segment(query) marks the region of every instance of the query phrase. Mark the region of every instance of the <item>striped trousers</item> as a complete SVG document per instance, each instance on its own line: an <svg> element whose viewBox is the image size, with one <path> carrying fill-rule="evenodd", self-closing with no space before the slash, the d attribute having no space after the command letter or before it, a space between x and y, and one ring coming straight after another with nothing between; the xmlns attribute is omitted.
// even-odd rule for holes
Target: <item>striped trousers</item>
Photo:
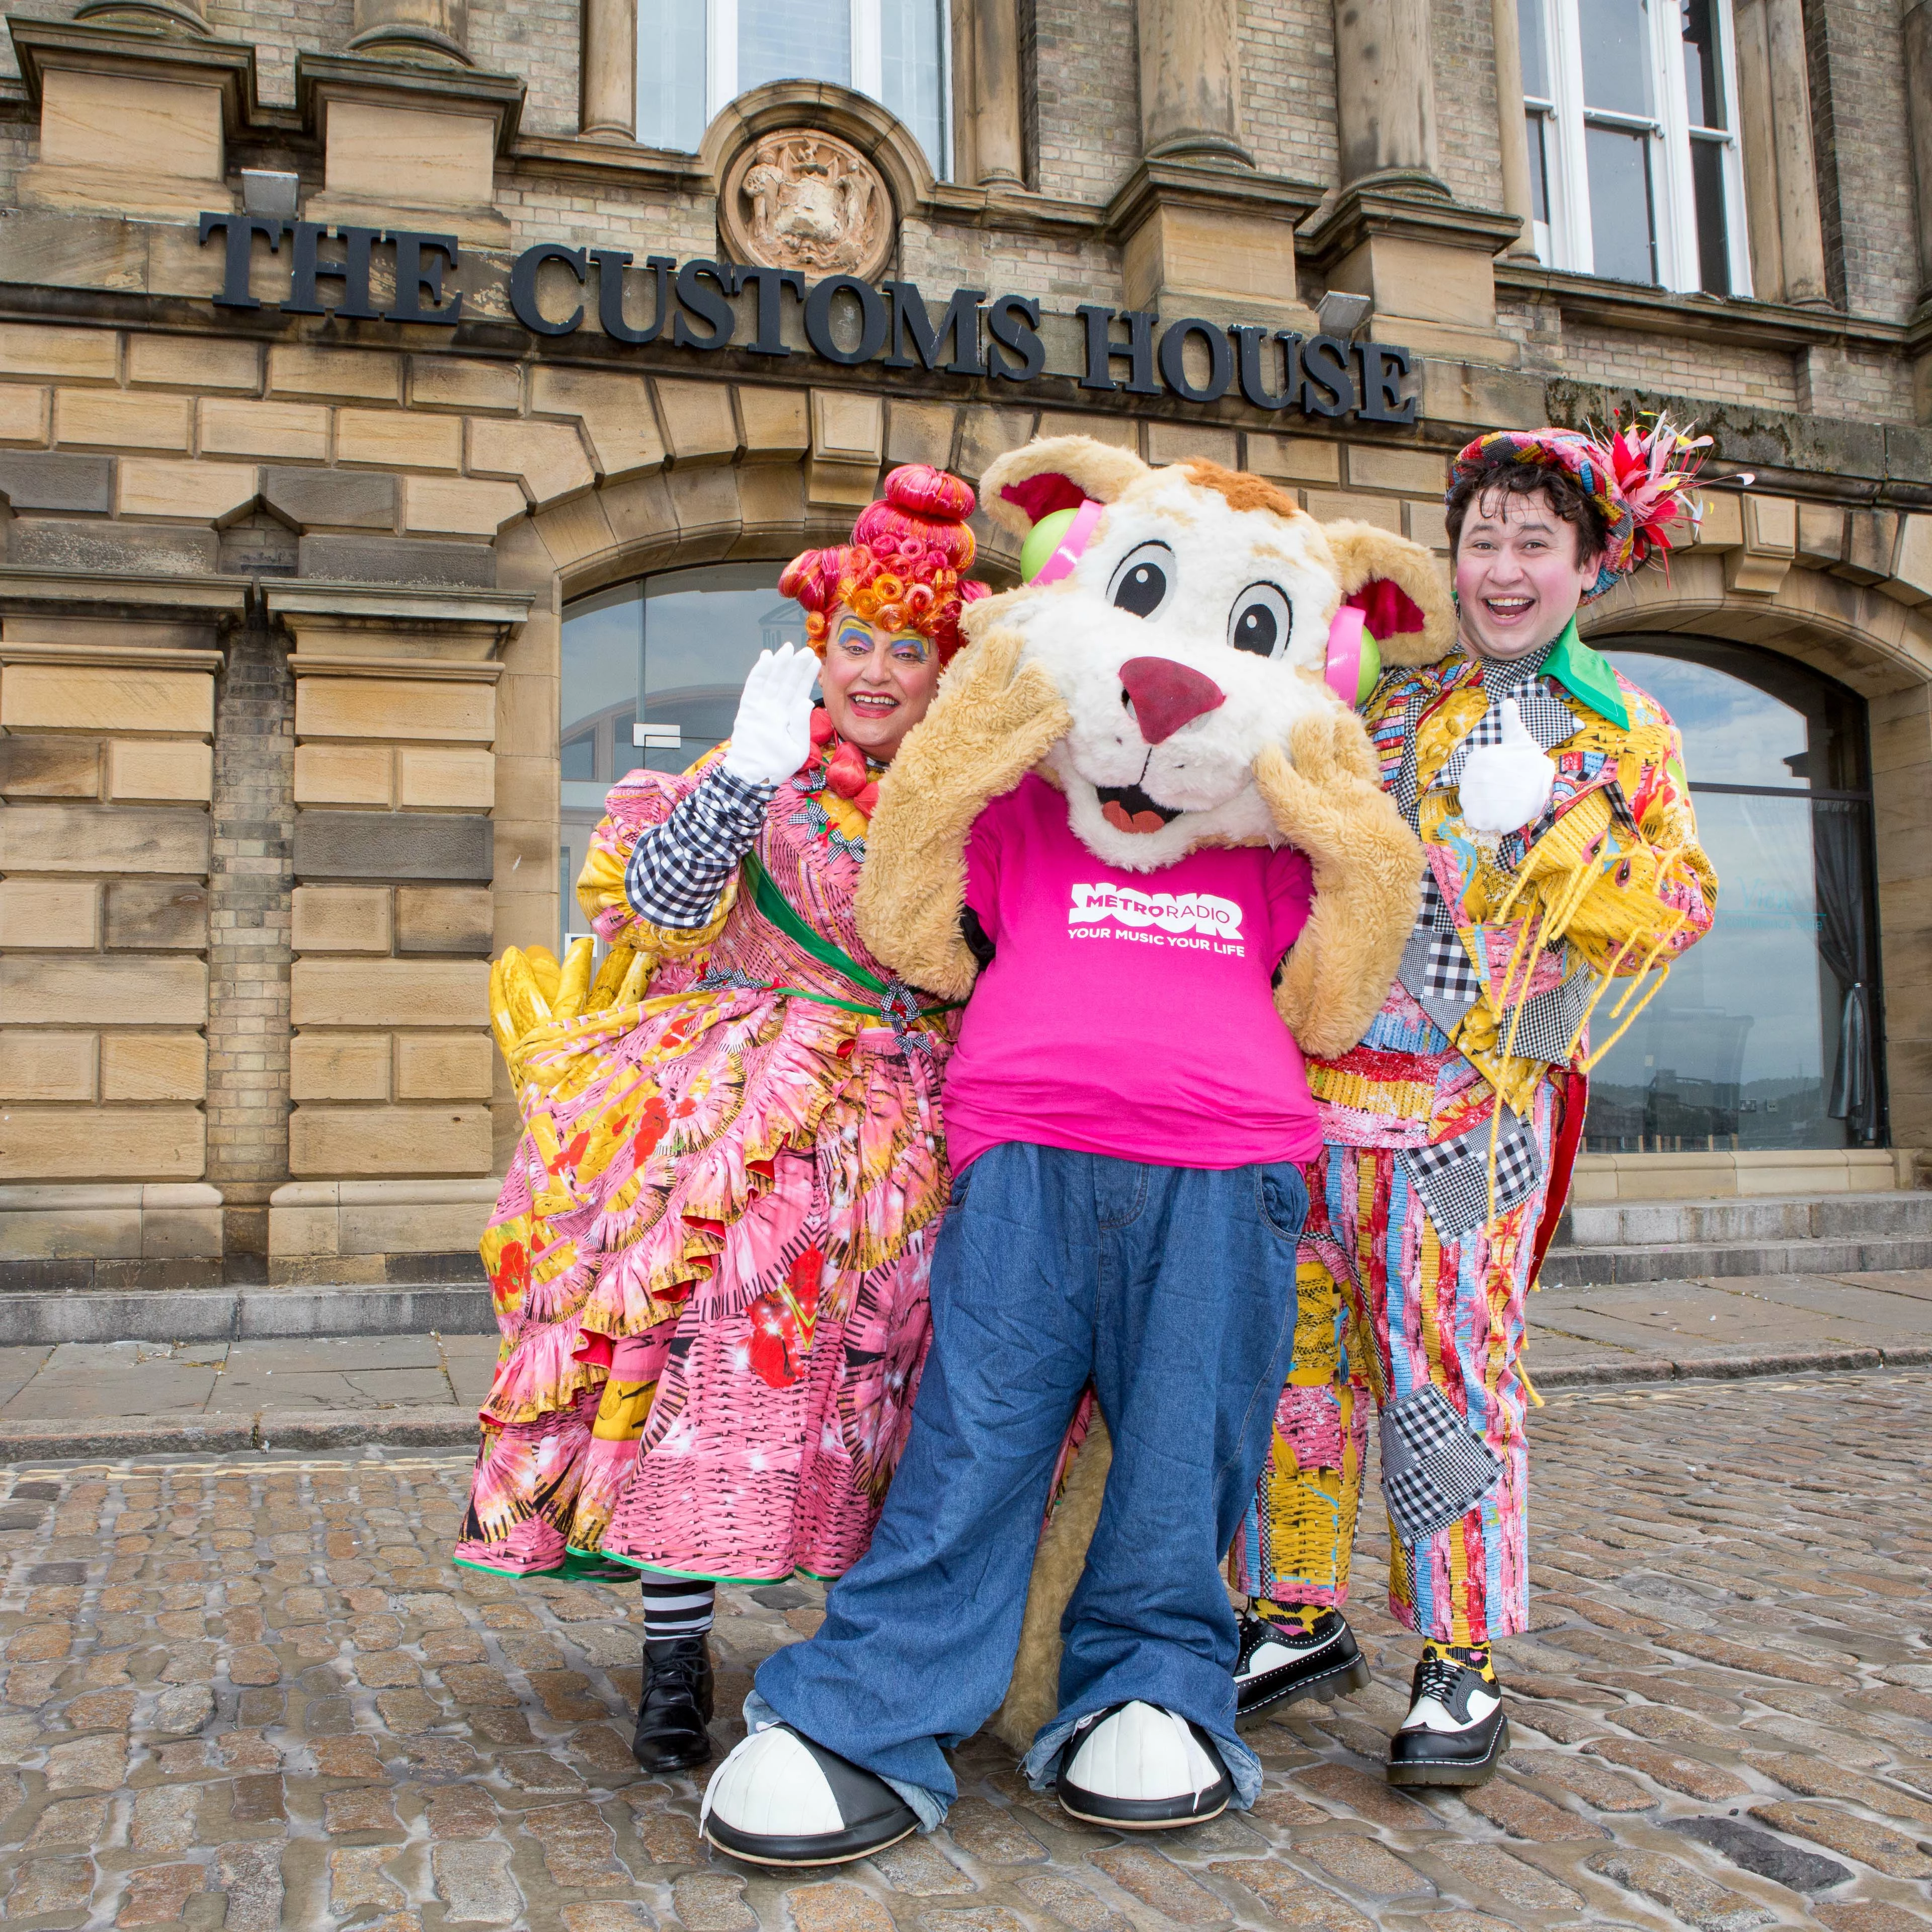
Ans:
<svg viewBox="0 0 1932 1932"><path fill-rule="evenodd" d="M1235 1589L1282 1602L1340 1606L1347 1602L1349 1560L1360 1505L1368 1409L1433 1383L1502 1462L1501 1479L1463 1517L1413 1544L1390 1526L1390 1611L1400 1623L1424 1636L1460 1645L1481 1644L1526 1629L1527 1610L1526 1384L1521 1373L1525 1298L1545 1189L1453 1241L1438 1234L1397 1150L1330 1144L1306 1170L1311 1208L1298 1252L1298 1311L1294 1366L1278 1403L1270 1453L1228 1563ZM1532 1124L1548 1175L1556 1106L1550 1088L1540 1090Z"/></svg>

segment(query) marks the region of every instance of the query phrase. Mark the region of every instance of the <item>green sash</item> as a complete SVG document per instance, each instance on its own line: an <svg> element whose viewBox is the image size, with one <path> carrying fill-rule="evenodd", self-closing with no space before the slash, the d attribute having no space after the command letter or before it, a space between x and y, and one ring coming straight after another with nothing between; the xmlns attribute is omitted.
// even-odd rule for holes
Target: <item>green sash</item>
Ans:
<svg viewBox="0 0 1932 1932"><path fill-rule="evenodd" d="M863 1015L893 1020L892 988L809 926L788 902L754 852L748 852L742 860L742 873L758 911L774 927L817 961L888 1002L882 1006L868 1006L794 987L775 985L768 989ZM914 1010L904 1018L928 1017L959 1007L965 1003L955 1000Z"/></svg>

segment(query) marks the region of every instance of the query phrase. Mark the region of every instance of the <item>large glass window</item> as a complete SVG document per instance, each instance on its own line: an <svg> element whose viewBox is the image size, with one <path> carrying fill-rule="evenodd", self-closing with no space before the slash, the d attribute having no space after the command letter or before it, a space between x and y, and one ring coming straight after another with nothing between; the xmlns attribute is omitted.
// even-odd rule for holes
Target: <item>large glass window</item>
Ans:
<svg viewBox="0 0 1932 1932"><path fill-rule="evenodd" d="M1742 646L1678 638L1621 638L1606 653L1624 674L1661 701L1681 730L1702 843L1720 878L1719 910L1714 930L1676 964L1662 988L1592 1076L1586 1145L1593 1151L1656 1152L1869 1146L1884 1139L1868 736L1862 700L1794 662Z"/></svg>
<svg viewBox="0 0 1932 1932"><path fill-rule="evenodd" d="M711 118L736 96L771 81L791 79L830 80L879 100L904 122L921 144L936 177L948 178L950 144L945 80L950 32L947 0L638 0L638 140L648 145L694 152Z"/></svg>
<svg viewBox="0 0 1932 1932"><path fill-rule="evenodd" d="M1616 279L1726 296L1750 292L1730 0L1517 0L1530 163L1533 242L1540 259L1552 266Z"/></svg>
<svg viewBox="0 0 1932 1932"><path fill-rule="evenodd" d="M561 937L566 942L583 929L573 889L591 832L603 814L604 796L618 778L635 768L679 772L728 736L745 676L761 649L804 642L803 612L772 587L782 566L776 561L700 566L662 573L579 598L566 610L560 656Z"/></svg>

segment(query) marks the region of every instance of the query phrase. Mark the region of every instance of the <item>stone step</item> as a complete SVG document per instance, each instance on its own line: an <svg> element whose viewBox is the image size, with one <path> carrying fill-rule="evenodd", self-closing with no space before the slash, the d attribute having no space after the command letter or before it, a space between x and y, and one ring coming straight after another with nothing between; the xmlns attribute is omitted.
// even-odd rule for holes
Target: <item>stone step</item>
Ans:
<svg viewBox="0 0 1932 1932"><path fill-rule="evenodd" d="M1840 1274L1932 1267L1932 1192L1894 1192L1797 1197L1737 1197L1680 1201L1574 1204L1560 1222L1540 1277L1546 1286L1581 1287L1720 1277Z"/></svg>
<svg viewBox="0 0 1932 1932"><path fill-rule="evenodd" d="M484 1334L496 1330L491 1294L488 1286L428 1282L364 1286L244 1286L123 1290L101 1287L50 1294L0 1294L0 1346L122 1341L196 1342L422 1334Z"/></svg>
<svg viewBox="0 0 1932 1932"><path fill-rule="evenodd" d="M1864 1240L1820 1240L1734 1245L1652 1244L1550 1249L1540 1277L1547 1286L1581 1287L1721 1278L1862 1274L1882 1271L1932 1268L1932 1238L1906 1236Z"/></svg>
<svg viewBox="0 0 1932 1932"><path fill-rule="evenodd" d="M1552 1245L1573 1249L1671 1246L1755 1245L1813 1240L1862 1240L1881 1238L1917 1237L1932 1240L1932 1190L1780 1197L1738 1197L1642 1202L1572 1202Z"/></svg>

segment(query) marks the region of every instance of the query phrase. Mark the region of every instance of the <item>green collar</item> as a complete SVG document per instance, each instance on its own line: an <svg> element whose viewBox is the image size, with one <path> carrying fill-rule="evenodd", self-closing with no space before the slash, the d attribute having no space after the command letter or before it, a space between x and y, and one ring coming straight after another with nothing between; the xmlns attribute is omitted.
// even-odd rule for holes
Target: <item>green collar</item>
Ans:
<svg viewBox="0 0 1932 1932"><path fill-rule="evenodd" d="M1601 654L1581 640L1574 616L1552 648L1541 668L1543 674L1553 676L1604 718L1625 730L1630 728L1630 714L1612 667Z"/></svg>

